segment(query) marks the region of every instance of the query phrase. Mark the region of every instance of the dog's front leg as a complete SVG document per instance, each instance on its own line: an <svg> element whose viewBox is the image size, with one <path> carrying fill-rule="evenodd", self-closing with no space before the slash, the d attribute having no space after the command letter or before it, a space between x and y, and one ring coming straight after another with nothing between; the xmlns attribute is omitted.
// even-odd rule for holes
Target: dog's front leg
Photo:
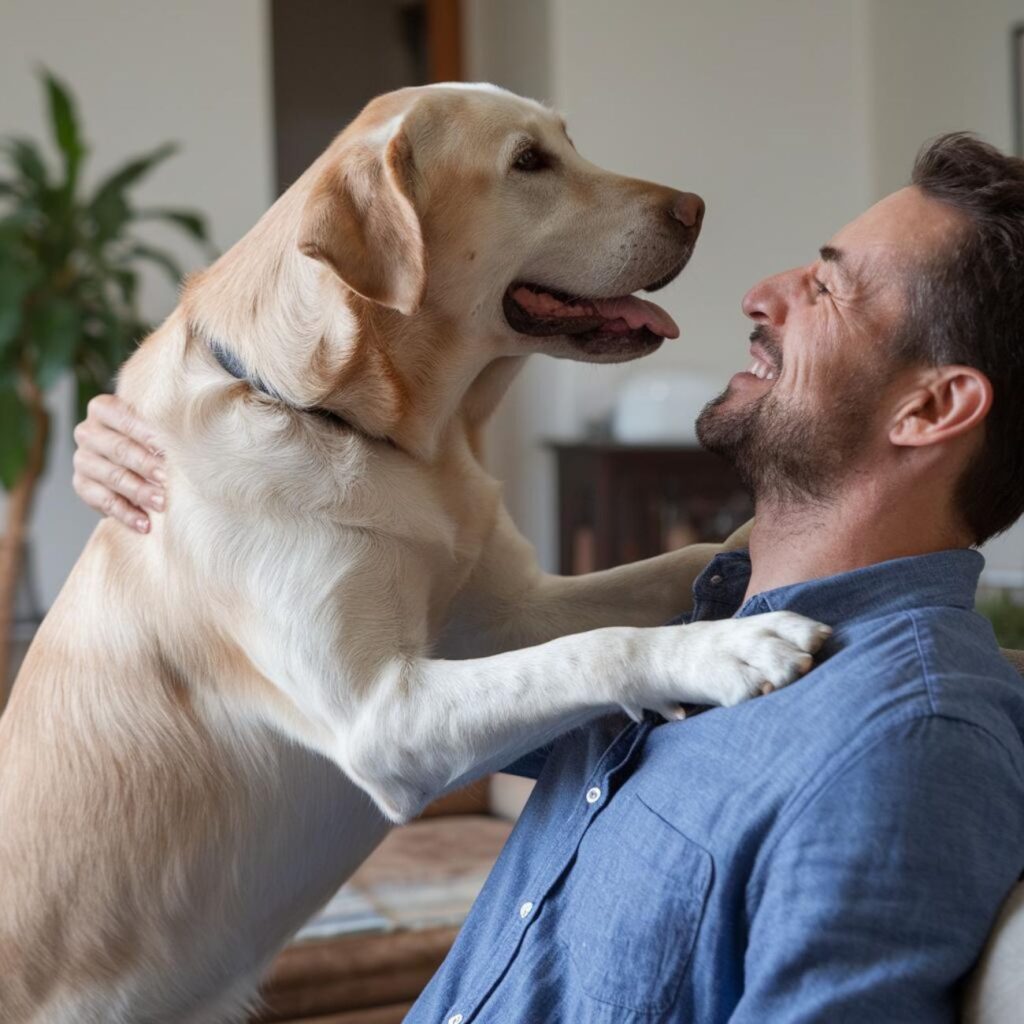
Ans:
<svg viewBox="0 0 1024 1024"><path fill-rule="evenodd" d="M575 724L618 705L657 710L669 717L677 714L680 701L730 705L753 696L766 685L786 685L812 666L812 656L830 630L793 613L782 612L740 619L655 628L613 627L556 639L539 646L479 659L452 661L422 658L392 659L358 687L362 695L339 734L335 757L346 772L372 796L385 813L395 821L407 820L454 781L503 766Z"/></svg>
<svg viewBox="0 0 1024 1024"><path fill-rule="evenodd" d="M560 576L541 572L534 550L502 509L472 577L456 600L440 648L446 655L461 657L480 656L535 645L562 636L613 625L658 626L692 607L692 583L717 553L745 547L751 524L745 525L722 544L699 544L613 569L576 576Z"/></svg>

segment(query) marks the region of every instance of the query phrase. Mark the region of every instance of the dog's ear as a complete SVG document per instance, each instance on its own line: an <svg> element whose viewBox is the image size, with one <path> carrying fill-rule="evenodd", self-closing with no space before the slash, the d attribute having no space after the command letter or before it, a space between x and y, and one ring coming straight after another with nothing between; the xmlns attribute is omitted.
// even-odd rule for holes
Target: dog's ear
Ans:
<svg viewBox="0 0 1024 1024"><path fill-rule="evenodd" d="M299 236L299 249L306 255L328 264L348 287L363 297L411 316L422 304L426 286L426 260L420 222L412 197L413 158L409 138L401 124L385 140L354 139L316 182L305 208Z"/></svg>

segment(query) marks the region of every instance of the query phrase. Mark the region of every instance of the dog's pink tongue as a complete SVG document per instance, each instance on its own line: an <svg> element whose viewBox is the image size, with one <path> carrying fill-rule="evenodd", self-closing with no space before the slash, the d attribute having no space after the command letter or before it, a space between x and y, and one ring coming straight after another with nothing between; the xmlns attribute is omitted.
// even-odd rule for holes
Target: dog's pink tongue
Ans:
<svg viewBox="0 0 1024 1024"><path fill-rule="evenodd" d="M660 337L673 339L679 337L679 329L668 313L654 303L632 296L590 300L582 299L567 303L545 292L519 287L513 293L513 298L526 310L536 316L552 319L599 316L608 323L604 326L616 333L647 327L651 332Z"/></svg>
<svg viewBox="0 0 1024 1024"><path fill-rule="evenodd" d="M627 323L630 329L648 328L653 334L665 338L673 339L679 336L679 328L667 312L654 303L634 296L624 296L610 299L595 299L591 301L598 314L609 320L621 319Z"/></svg>

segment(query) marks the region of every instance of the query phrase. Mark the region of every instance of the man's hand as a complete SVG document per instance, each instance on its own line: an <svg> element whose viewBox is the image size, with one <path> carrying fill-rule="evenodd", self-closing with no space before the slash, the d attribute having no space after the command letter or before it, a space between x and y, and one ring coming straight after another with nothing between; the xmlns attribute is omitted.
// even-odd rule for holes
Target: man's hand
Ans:
<svg viewBox="0 0 1024 1024"><path fill-rule="evenodd" d="M147 533L151 526L146 510L163 511L166 500L164 485L166 480L160 443L154 431L138 417L129 405L114 395L100 395L89 402L86 419L75 428L74 437L78 447L74 456L73 486L80 499L102 515L114 517L137 532Z"/></svg>

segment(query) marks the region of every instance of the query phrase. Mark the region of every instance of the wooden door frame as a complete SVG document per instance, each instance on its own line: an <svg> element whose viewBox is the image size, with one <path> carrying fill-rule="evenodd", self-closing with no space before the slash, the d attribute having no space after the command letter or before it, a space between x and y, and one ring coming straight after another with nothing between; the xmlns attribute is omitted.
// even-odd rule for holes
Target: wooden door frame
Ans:
<svg viewBox="0 0 1024 1024"><path fill-rule="evenodd" d="M426 0L428 71L430 82L461 81L463 77L462 22L461 0Z"/></svg>

